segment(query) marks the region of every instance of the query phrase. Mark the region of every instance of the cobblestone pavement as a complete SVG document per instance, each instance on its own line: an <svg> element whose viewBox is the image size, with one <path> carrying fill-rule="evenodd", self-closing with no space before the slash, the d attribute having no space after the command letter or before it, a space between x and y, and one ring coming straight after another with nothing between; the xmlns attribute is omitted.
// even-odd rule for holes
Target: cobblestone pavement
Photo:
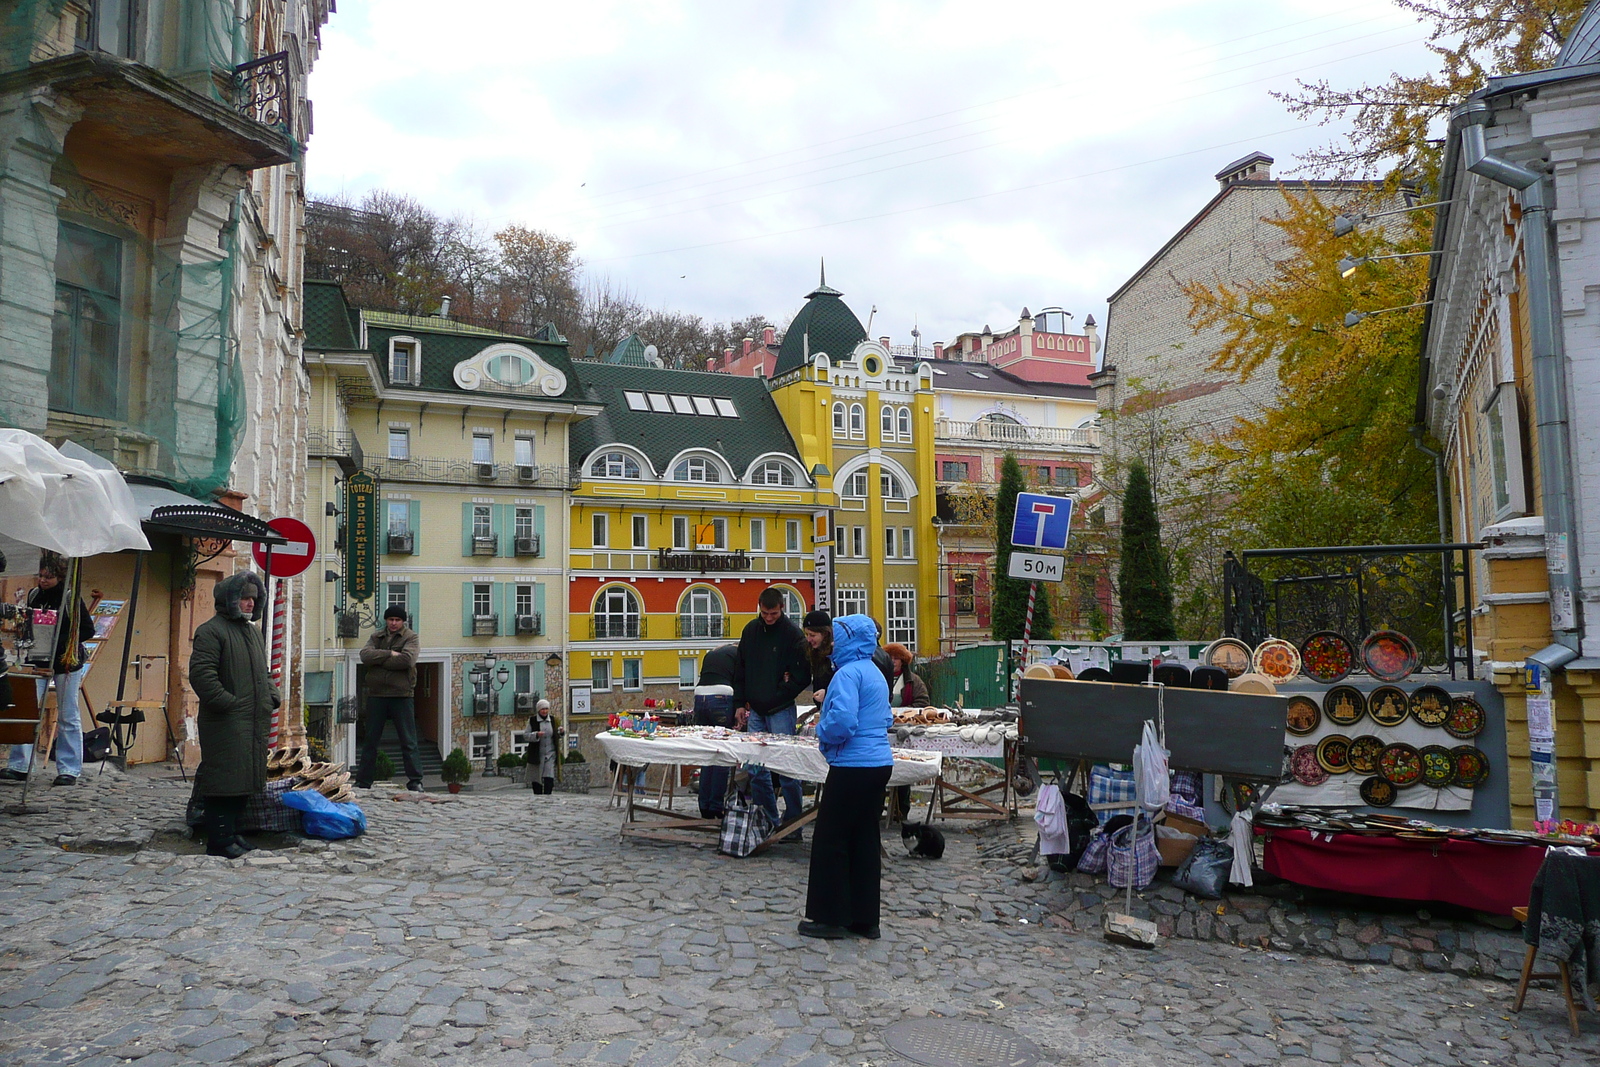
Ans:
<svg viewBox="0 0 1600 1067"><path fill-rule="evenodd" d="M978 861L978 848L1005 829L953 833L943 861L914 861L891 843L882 941L812 942L795 936L808 868L806 845L739 862L693 847L620 840L603 795L541 797L519 789L395 803L381 787L364 803L372 830L362 839L330 845L309 841L235 862L173 852L164 843L188 793L161 770L43 791L50 813L0 817L0 1064L331 1064L635 1064L888 1065L902 1062L885 1046L884 1029L905 1018L964 1015L1009 1027L1035 1042L1048 1064L1250 1064L1286 1060L1368 1065L1600 1063L1600 1022L1585 1013L1583 1039L1570 1039L1558 996L1546 986L1514 1017L1506 982L1187 940L1165 940L1153 952L1119 948L1062 926L1033 887Z"/></svg>

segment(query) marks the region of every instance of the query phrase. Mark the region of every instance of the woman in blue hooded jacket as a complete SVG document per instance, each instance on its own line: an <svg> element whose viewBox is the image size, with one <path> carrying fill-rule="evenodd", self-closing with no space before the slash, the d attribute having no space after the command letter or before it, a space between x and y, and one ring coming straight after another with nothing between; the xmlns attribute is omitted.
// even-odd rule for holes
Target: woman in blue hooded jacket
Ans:
<svg viewBox="0 0 1600 1067"><path fill-rule="evenodd" d="M871 656L877 645L875 623L866 615L849 615L832 620L834 674L827 688L816 731L821 751L830 766L820 801L812 847L805 920L799 924L800 935L834 940L853 935L874 939L880 936L879 922L881 869L878 818L894 762L887 736L892 725L888 686Z"/></svg>

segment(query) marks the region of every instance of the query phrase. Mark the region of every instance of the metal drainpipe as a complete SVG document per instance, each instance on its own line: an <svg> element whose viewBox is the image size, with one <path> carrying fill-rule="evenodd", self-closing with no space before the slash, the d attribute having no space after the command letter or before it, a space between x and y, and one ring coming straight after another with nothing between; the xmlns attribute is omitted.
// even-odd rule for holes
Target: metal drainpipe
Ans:
<svg viewBox="0 0 1600 1067"><path fill-rule="evenodd" d="M1484 129L1492 121L1492 109L1485 101L1472 101L1458 109L1452 119L1461 125L1463 157L1469 171L1519 191L1524 216L1523 237L1528 267L1525 274L1529 299L1534 398L1550 590L1553 640L1577 652L1580 647L1575 508L1571 491L1570 438L1555 293L1551 278L1555 272L1551 257L1549 208L1543 175L1525 167L1488 154Z"/></svg>

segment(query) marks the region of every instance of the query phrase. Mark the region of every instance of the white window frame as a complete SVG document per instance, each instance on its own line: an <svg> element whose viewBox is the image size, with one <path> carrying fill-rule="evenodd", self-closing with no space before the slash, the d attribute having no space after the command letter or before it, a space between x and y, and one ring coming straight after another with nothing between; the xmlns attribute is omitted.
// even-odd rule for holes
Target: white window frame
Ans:
<svg viewBox="0 0 1600 1067"><path fill-rule="evenodd" d="M766 552L766 524L764 519L758 518L752 518L749 524L749 530L750 552Z"/></svg>
<svg viewBox="0 0 1600 1067"><path fill-rule="evenodd" d="M628 629L642 629L643 613L641 599L635 591L625 586L613 585L601 589L595 598L593 616L597 621L603 618L608 621L595 629L605 629L600 639L614 639L638 636L627 634ZM613 610L611 597L621 596L621 610ZM622 619L621 634L612 633L618 627L610 620ZM641 623L639 627L630 627L629 620Z"/></svg>
<svg viewBox="0 0 1600 1067"><path fill-rule="evenodd" d="M624 390L624 398L629 409L633 411L649 411L649 403L644 392L633 390Z"/></svg>
<svg viewBox="0 0 1600 1067"><path fill-rule="evenodd" d="M636 549L648 549L648 516L635 514L630 517L632 547Z"/></svg>
<svg viewBox="0 0 1600 1067"><path fill-rule="evenodd" d="M533 506L515 506L513 514L513 538L532 538L535 534L535 514Z"/></svg>
<svg viewBox="0 0 1600 1067"><path fill-rule="evenodd" d="M592 548L609 548L609 514L596 512L592 516L591 524L592 538Z"/></svg>
<svg viewBox="0 0 1600 1067"><path fill-rule="evenodd" d="M726 606L720 594L709 585L694 585L686 589L679 601L680 628L685 629L684 638L715 638L730 636L721 632L726 614Z"/></svg>
<svg viewBox="0 0 1600 1067"><path fill-rule="evenodd" d="M833 403L832 410L832 422L833 436L839 438L846 438L848 435L846 419L846 407L842 401Z"/></svg>
<svg viewBox="0 0 1600 1067"><path fill-rule="evenodd" d="M865 588L847 587L842 587L835 590L838 615L865 614L867 599Z"/></svg>
<svg viewBox="0 0 1600 1067"><path fill-rule="evenodd" d="M612 661L608 658L593 658L591 662L591 689L598 691L609 691L613 688L615 680L612 670Z"/></svg>
<svg viewBox="0 0 1600 1067"><path fill-rule="evenodd" d="M898 438L901 442L910 442L912 438L910 407L906 405L899 405L896 415Z"/></svg>
<svg viewBox="0 0 1600 1067"><path fill-rule="evenodd" d="M900 643L911 651L916 651L916 591L912 589L888 589L885 595L885 643Z"/></svg>
<svg viewBox="0 0 1600 1067"><path fill-rule="evenodd" d="M473 619L478 619L490 617L494 614L493 607L493 583L480 582L473 584Z"/></svg>
<svg viewBox="0 0 1600 1067"><path fill-rule="evenodd" d="M535 454L534 441L531 436L523 434L517 436L513 439L514 451L513 459L516 466L533 466Z"/></svg>
<svg viewBox="0 0 1600 1067"><path fill-rule="evenodd" d="M483 732L473 732L468 734L469 760L475 763L482 760L492 760L497 758L495 750L496 744L496 735L492 730Z"/></svg>
<svg viewBox="0 0 1600 1067"><path fill-rule="evenodd" d="M722 482L722 473L714 461L705 456L690 456L681 460L674 466L672 480L677 481L717 484Z"/></svg>
<svg viewBox="0 0 1600 1067"><path fill-rule="evenodd" d="M535 590L533 584L525 583L519 583L514 586L514 616L530 616L535 614Z"/></svg>
<svg viewBox="0 0 1600 1067"><path fill-rule="evenodd" d="M865 431L864 408L861 403L852 403L849 407L849 416L850 440L864 440L866 435Z"/></svg>
<svg viewBox="0 0 1600 1067"><path fill-rule="evenodd" d="M726 550L728 546L728 521L725 517L712 518L713 536L713 548L720 550Z"/></svg>
<svg viewBox="0 0 1600 1067"><path fill-rule="evenodd" d="M590 464L590 476L596 478L634 480L642 478L642 470L636 458L624 452L612 451L597 457Z"/></svg>
<svg viewBox="0 0 1600 1067"><path fill-rule="evenodd" d="M800 520L785 520L785 552L801 552Z"/></svg>
<svg viewBox="0 0 1600 1067"><path fill-rule="evenodd" d="M672 527L673 549L678 550L688 550L690 546L690 519L686 516L672 516Z"/></svg>
<svg viewBox="0 0 1600 1067"><path fill-rule="evenodd" d="M885 441L896 441L897 437L894 409L894 405L882 404L880 412L880 431L881 439Z"/></svg>
<svg viewBox="0 0 1600 1067"><path fill-rule="evenodd" d="M472 518L472 535L474 539L485 538L493 536L493 514L492 505L480 504L474 504Z"/></svg>
<svg viewBox="0 0 1600 1067"><path fill-rule="evenodd" d="M1485 434L1488 444L1489 473L1496 521L1524 514L1527 509L1524 479L1520 427L1520 414L1515 383L1506 382L1497 388L1482 409L1485 420Z"/></svg>
<svg viewBox="0 0 1600 1067"><path fill-rule="evenodd" d="M845 489L841 495L846 498L853 499L865 499L868 491L868 473L864 470L858 470L849 476L846 482Z"/></svg>
<svg viewBox="0 0 1600 1067"><path fill-rule="evenodd" d="M787 586L781 586L776 587L784 599L784 611L789 617L797 622L802 621L807 611L804 600L797 591Z"/></svg>
<svg viewBox="0 0 1600 1067"><path fill-rule="evenodd" d="M912 527L902 527L900 538L900 558L905 559L910 559L915 557Z"/></svg>
<svg viewBox="0 0 1600 1067"><path fill-rule="evenodd" d="M776 460L766 462L757 468L752 479L752 484L763 485L794 486L798 483L793 468L788 464Z"/></svg>
<svg viewBox="0 0 1600 1067"><path fill-rule="evenodd" d="M852 550L851 555L856 558L866 558L865 526L852 526L851 531L851 544Z"/></svg>
<svg viewBox="0 0 1600 1067"><path fill-rule="evenodd" d="M691 690L697 687L698 681L700 661L698 657L690 656L679 656L679 688L683 690Z"/></svg>
<svg viewBox="0 0 1600 1067"><path fill-rule="evenodd" d="M643 690L643 658L629 657L623 659L623 667L621 675L622 691L627 692L637 692ZM633 676L630 684L630 672Z"/></svg>
<svg viewBox="0 0 1600 1067"><path fill-rule="evenodd" d="M511 746L510 751L519 756L525 756L529 746L528 739L526 731L514 731L511 736Z"/></svg>
<svg viewBox="0 0 1600 1067"><path fill-rule="evenodd" d="M408 461L411 455L410 442L410 429L403 427L389 427L388 459L402 461ZM400 446L397 453L396 444Z"/></svg>
<svg viewBox="0 0 1600 1067"><path fill-rule="evenodd" d="M387 532L395 532L404 533L409 531L410 513L410 500L390 500L385 503L386 517L385 527Z"/></svg>
<svg viewBox="0 0 1600 1067"><path fill-rule="evenodd" d="M836 525L834 529L835 551L837 556L841 558L848 558L849 554L847 548L847 527L840 525Z"/></svg>
<svg viewBox="0 0 1600 1067"><path fill-rule="evenodd" d="M490 433L473 433L472 438L472 462L477 463L494 463L494 435Z"/></svg>
<svg viewBox="0 0 1600 1067"><path fill-rule="evenodd" d="M417 385L420 374L420 343L417 339L409 337L392 337L389 342L389 380L391 385ZM405 377L402 379L395 376L396 356L403 357L406 369Z"/></svg>
<svg viewBox="0 0 1600 1067"><path fill-rule="evenodd" d="M896 528L892 526L886 526L884 530L885 536L885 559L894 559L896 556L896 549L897 535Z"/></svg>
<svg viewBox="0 0 1600 1067"><path fill-rule="evenodd" d="M893 500L898 501L907 499L904 486L898 476L886 470L880 470L880 495L883 500Z"/></svg>

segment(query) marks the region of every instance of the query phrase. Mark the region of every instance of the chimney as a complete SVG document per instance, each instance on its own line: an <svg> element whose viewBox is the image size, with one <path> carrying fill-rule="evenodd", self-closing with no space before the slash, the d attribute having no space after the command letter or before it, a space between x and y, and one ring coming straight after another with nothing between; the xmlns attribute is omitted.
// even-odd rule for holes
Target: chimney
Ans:
<svg viewBox="0 0 1600 1067"><path fill-rule="evenodd" d="M1101 344L1095 320L1091 313L1084 321L1084 333L1088 340L1090 361L1093 362L1100 350Z"/></svg>
<svg viewBox="0 0 1600 1067"><path fill-rule="evenodd" d="M442 299L440 307L437 313L439 317L448 319L450 315L451 303L451 297L445 294Z"/></svg>
<svg viewBox="0 0 1600 1067"><path fill-rule="evenodd" d="M1229 164L1214 176L1221 186L1225 188L1242 181L1271 181L1271 166L1275 159L1262 152L1256 151Z"/></svg>
<svg viewBox="0 0 1600 1067"><path fill-rule="evenodd" d="M879 341L885 348L889 347L891 339L889 336L880 336Z"/></svg>
<svg viewBox="0 0 1600 1067"><path fill-rule="evenodd" d="M944 351L944 344L941 342L935 342L933 345L933 359L938 360L943 359Z"/></svg>
<svg viewBox="0 0 1600 1067"><path fill-rule="evenodd" d="M762 328L762 341L764 345L771 345L775 344L775 326L768 325Z"/></svg>
<svg viewBox="0 0 1600 1067"><path fill-rule="evenodd" d="M746 357L750 355L753 349L754 341L749 336L742 339L742 357Z"/></svg>

